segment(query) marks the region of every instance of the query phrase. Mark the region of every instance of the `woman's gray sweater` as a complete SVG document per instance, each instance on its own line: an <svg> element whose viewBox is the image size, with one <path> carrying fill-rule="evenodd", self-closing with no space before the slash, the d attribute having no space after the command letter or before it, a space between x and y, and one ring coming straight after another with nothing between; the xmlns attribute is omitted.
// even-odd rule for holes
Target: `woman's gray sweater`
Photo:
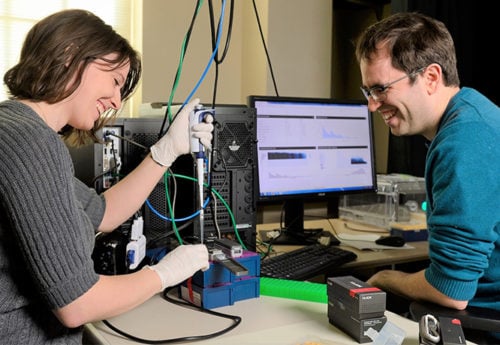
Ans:
<svg viewBox="0 0 500 345"><path fill-rule="evenodd" d="M98 280L91 257L94 244L94 234L103 217L105 206L104 198L75 178L73 166L68 150L58 135L29 107L19 102L10 100L0 103L0 324L0 344L82 344L82 328L68 329L61 324L51 311L69 304L90 289Z"/></svg>

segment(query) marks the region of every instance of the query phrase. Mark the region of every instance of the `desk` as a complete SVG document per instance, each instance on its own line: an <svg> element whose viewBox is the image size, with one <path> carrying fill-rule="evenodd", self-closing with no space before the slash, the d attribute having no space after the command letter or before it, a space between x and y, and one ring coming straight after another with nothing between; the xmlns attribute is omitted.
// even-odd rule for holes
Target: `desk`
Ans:
<svg viewBox="0 0 500 345"><path fill-rule="evenodd" d="M232 305L214 309L219 312L239 316L243 319L238 326L229 332L212 339L200 341L182 342L182 344L219 345L301 345L308 341L315 341L324 345L359 345L355 340L328 322L327 304L266 296L239 301ZM152 340L161 340L213 333L231 325L232 321L205 314L175 305L163 299L161 295L155 296L131 311L109 320L116 327L137 337ZM344 247L358 254L358 259L343 266L343 269L352 270L420 261L428 259L427 242L411 242L412 250L361 251L351 247ZM129 345L138 343L117 334L100 321L86 326L84 345ZM407 333L403 345L418 345L418 323L386 310L387 319ZM311 227L321 227L327 230L333 228L329 220L319 220L306 223ZM269 230L277 228L278 224L259 225L257 230ZM332 224L338 232L342 227L342 221L334 220Z"/></svg>
<svg viewBox="0 0 500 345"><path fill-rule="evenodd" d="M238 326L229 332L213 339L193 342L185 342L181 344L224 345L301 345L306 341L317 341L324 345L353 345L358 344L355 340L329 323L327 315L327 304L264 296L261 297L237 302L233 305L214 309L219 312L240 316L242 320ZM220 330L230 325L232 321L219 318L178 306L164 300L160 294L154 297L131 311L120 316L109 320L113 325L126 332L135 336L150 339L165 339L212 333ZM93 343L88 340L84 344L121 345L139 344L117 334L102 323L98 322L87 326L87 339L93 338ZM387 311L388 320L404 330L406 335L403 345L418 345L418 323Z"/></svg>
<svg viewBox="0 0 500 345"><path fill-rule="evenodd" d="M341 244L340 247L351 251L357 254L358 258L354 261L345 264L340 267L334 272L329 272L340 275L347 273L350 275L353 271L358 270L375 269L381 267L388 266L395 267L395 265L422 262L428 260L428 245L427 241L421 241L417 242L410 242L407 244L415 248L405 250L395 249L379 250L375 251L371 250L362 250ZM305 222L305 226L309 228L322 228L326 231L330 231L334 234L339 233L357 233L351 229L345 227L345 221L338 219L319 219L317 220L310 220ZM279 228L279 223L271 223L267 224L261 224L257 225L257 232L264 230L271 230ZM298 248L298 246L280 245L274 247L278 251L286 251L291 249ZM379 231L383 231L381 228Z"/></svg>

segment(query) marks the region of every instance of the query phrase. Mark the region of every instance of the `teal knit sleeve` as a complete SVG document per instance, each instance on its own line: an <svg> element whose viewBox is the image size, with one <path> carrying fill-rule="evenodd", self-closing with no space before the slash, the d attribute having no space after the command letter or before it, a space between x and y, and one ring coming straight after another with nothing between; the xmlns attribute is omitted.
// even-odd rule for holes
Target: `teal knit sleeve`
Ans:
<svg viewBox="0 0 500 345"><path fill-rule="evenodd" d="M499 155L500 141L498 121L490 123L473 111L469 110L455 117L451 116L431 144L428 154L426 169L426 183L428 187L428 210L427 219L429 234L429 251L431 263L425 274L429 283L446 295L457 300L470 300L477 294L479 279L494 280L488 288L500 290L500 266L498 247L500 224L500 159ZM496 261L495 265L490 264Z"/></svg>

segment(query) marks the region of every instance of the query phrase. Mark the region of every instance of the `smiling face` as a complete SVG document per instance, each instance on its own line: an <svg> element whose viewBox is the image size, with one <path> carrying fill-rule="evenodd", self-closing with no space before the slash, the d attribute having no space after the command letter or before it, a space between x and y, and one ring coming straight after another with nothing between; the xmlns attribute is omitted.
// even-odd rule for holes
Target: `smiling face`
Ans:
<svg viewBox="0 0 500 345"><path fill-rule="evenodd" d="M411 80L406 73L393 67L391 63L391 58L386 50L382 47L377 51L377 55L371 56L370 60L363 59L360 63L360 69L362 77L363 86L367 89L377 86L385 85L394 81L399 80L387 88L384 101L376 101L371 97L367 98L370 111L379 113L389 127L393 134L399 136L420 134L426 137L432 136L435 131L435 123L431 106L429 95L424 76L427 69L423 69L421 73L415 74L416 82L412 84Z"/></svg>
<svg viewBox="0 0 500 345"><path fill-rule="evenodd" d="M103 59L97 59L88 65L83 74L81 83L72 95L65 101L67 114L67 124L75 128L83 130L89 130L93 128L94 124L104 112L110 109L118 109L122 106L121 97L121 90L127 77L130 67L128 63L121 66L114 65L109 63L104 60L108 57L112 58L115 55L103 56Z"/></svg>

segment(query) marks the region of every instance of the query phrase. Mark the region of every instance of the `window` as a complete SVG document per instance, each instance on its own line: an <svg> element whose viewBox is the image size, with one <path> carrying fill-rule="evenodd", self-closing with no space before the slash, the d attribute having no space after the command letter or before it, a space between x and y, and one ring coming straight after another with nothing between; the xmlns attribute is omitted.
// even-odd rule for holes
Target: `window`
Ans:
<svg viewBox="0 0 500 345"><path fill-rule="evenodd" d="M0 65L0 73L2 84L0 91L0 101L6 100L7 96L6 88L3 82L3 76L8 69L17 63L22 45L26 34L37 21L53 13L63 9L76 8L82 8L93 12L113 27L116 31L129 40L134 47L138 48L133 40L133 28L134 0L58 0L44 1L22 0L2 0L0 3L0 40L1 44Z"/></svg>

